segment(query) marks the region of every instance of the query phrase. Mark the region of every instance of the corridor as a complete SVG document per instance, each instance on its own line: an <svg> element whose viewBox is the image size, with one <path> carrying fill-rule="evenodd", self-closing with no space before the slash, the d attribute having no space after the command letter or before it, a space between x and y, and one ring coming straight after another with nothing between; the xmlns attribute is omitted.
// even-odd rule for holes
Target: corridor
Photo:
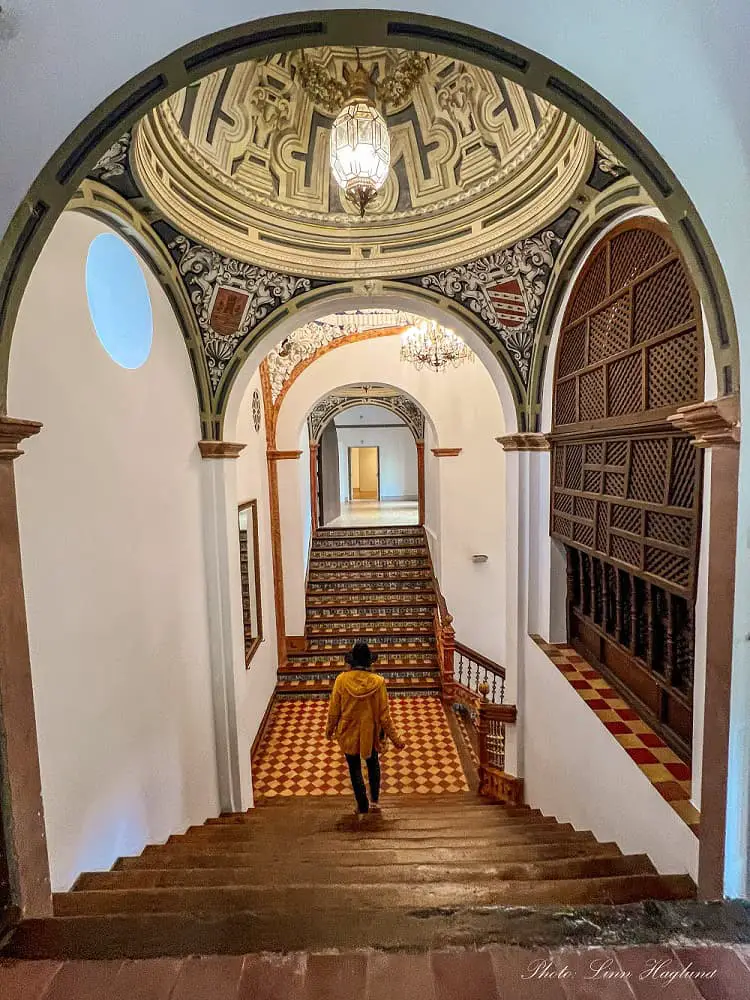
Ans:
<svg viewBox="0 0 750 1000"><path fill-rule="evenodd" d="M371 501L363 500L345 502L341 503L341 514L329 522L328 527L350 527L402 525L418 525L418 503L414 501Z"/></svg>

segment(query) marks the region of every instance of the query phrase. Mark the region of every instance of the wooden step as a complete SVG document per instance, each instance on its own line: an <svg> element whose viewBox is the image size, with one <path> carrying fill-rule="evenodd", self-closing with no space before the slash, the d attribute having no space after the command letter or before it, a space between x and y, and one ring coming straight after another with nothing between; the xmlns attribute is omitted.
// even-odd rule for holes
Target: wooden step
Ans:
<svg viewBox="0 0 750 1000"><path fill-rule="evenodd" d="M524 828L557 827L557 822L554 818L534 814L513 816L467 819L462 822L457 820L433 821L399 819L383 820L374 816L368 817L366 834L367 838L390 839L397 837L402 841L423 840L463 837L468 846L474 836L494 836L496 832L512 829ZM267 824L260 826L223 824L207 826L191 826L185 833L172 835L168 839L167 843L201 842L208 841L219 844L229 841L252 844L265 834L265 838L275 835L275 828ZM333 819L298 825L294 847L303 851L307 838L336 835L342 832L352 833L352 825L347 818L343 820Z"/></svg>
<svg viewBox="0 0 750 1000"><path fill-rule="evenodd" d="M533 842L522 841L496 846L489 850L469 849L457 852L447 848L401 850L397 849L361 851L355 848L342 848L337 851L335 859L336 868L417 865L443 864L455 867L474 866L490 866L518 862L531 862L561 858L613 856L621 853L614 843L598 843L590 837ZM144 854L136 857L121 857L113 867L112 871L211 868L238 869L259 867L259 855L254 853L207 851L192 852L180 851ZM331 863L330 855L308 855L302 857L294 856L294 864L310 864L324 868ZM292 856L290 852L280 858L279 863L288 864Z"/></svg>
<svg viewBox="0 0 750 1000"><path fill-rule="evenodd" d="M542 812L525 805L508 806L481 799L464 803L452 802L452 794L445 794L446 805L435 810L411 800L400 806L395 800L408 796L383 796L381 801L383 821L399 819L429 823L446 821L450 819L460 823L464 820L474 820L487 816L500 818L521 816L540 817ZM239 813L226 813L206 820L204 826L246 826L252 828L272 829L276 825L286 825L290 819L280 810L270 810L264 806ZM293 804L295 824L316 824L331 822L331 814L340 812L342 796L334 803L334 797L312 797L309 805L307 797ZM324 807L316 809L318 798L323 799ZM285 799L283 803L288 804L289 799Z"/></svg>
<svg viewBox="0 0 750 1000"><path fill-rule="evenodd" d="M639 874L654 874L655 869L646 855L623 856L617 853L581 858L567 858L488 865L449 865L431 864L403 866L323 866L307 863L291 863L285 872L285 880L296 885L319 885L322 889L333 883L343 885L356 884L373 886L402 884L406 879L412 884L440 882L463 883L474 881L516 881L570 879ZM195 868L137 869L88 873L80 877L73 891L104 891L132 889L185 887L189 888L252 885L278 887L278 873L256 868Z"/></svg>
<svg viewBox="0 0 750 1000"><path fill-rule="evenodd" d="M369 850L393 850L405 852L429 852L433 850L449 850L454 852L489 852L506 844L529 843L550 843L570 840L591 842L594 838L588 831L576 831L568 824L524 825L499 829L490 835L400 837L388 832L378 836L377 831L363 830L357 834L347 831L327 833L325 837L310 837L305 842L294 840L294 855L325 856L332 851L345 850L353 844L363 853ZM280 838L272 838L264 842L254 842L225 840L221 845L221 853L246 853L250 850L256 852L256 857L282 858L288 854L290 845ZM142 856L178 856L185 854L213 853L218 845L210 841L193 841L170 841L165 844L145 846Z"/></svg>
<svg viewBox="0 0 750 1000"><path fill-rule="evenodd" d="M375 892L372 885L328 884L323 892L320 885L239 886L105 890L86 890L52 895L55 916L73 916L126 913L223 913L267 909L284 910L293 904L299 911L318 912L333 908L338 909L368 907L372 909L429 909L437 907L532 905L552 903L566 905L589 903L627 903L646 898L663 900L692 898L696 890L688 876L662 876L649 873L586 878L525 880L497 880L489 884L458 882L409 883L378 885Z"/></svg>

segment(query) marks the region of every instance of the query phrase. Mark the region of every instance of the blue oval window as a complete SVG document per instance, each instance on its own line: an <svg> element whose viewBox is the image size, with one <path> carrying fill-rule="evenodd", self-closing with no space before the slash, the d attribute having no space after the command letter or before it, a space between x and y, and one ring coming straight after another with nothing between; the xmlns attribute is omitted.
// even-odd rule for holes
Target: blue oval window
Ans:
<svg viewBox="0 0 750 1000"><path fill-rule="evenodd" d="M136 255L124 240L112 233L102 233L93 239L88 250L85 279L89 311L98 338L109 355L117 364L126 369L136 369L144 364L150 353L153 335L153 323L151 303L144 274Z"/></svg>

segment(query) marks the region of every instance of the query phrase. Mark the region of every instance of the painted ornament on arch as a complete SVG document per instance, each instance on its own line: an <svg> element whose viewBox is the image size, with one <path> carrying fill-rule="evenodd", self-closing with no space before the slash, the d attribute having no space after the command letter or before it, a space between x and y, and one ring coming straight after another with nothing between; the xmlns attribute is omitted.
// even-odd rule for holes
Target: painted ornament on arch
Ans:
<svg viewBox="0 0 750 1000"><path fill-rule="evenodd" d="M260 432L261 422L261 407L260 396L257 389L253 392L251 408L254 428L256 432Z"/></svg>
<svg viewBox="0 0 750 1000"><path fill-rule="evenodd" d="M231 336L237 333L240 329L249 300L249 294L239 289L217 284L209 311L209 323L213 331L220 336Z"/></svg>
<svg viewBox="0 0 750 1000"><path fill-rule="evenodd" d="M519 278L514 276L509 278L501 279L493 284L487 286L486 292L495 314L500 323L506 328L512 329L523 325L528 318L528 312L522 286Z"/></svg>

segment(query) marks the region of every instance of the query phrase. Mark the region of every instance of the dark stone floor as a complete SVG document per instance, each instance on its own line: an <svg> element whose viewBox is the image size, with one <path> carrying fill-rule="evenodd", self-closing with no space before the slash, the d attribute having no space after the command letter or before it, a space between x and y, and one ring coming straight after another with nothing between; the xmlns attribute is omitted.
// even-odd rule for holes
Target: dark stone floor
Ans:
<svg viewBox="0 0 750 1000"><path fill-rule="evenodd" d="M583 1000L590 997L606 1000L746 1000L750 995L750 947L741 945L682 946L645 946L613 949L562 950L524 949L501 946L415 953L362 951L346 953L231 956L120 961L21 962L0 961L0 997L4 1000L289 1000L535 1000Z"/></svg>

